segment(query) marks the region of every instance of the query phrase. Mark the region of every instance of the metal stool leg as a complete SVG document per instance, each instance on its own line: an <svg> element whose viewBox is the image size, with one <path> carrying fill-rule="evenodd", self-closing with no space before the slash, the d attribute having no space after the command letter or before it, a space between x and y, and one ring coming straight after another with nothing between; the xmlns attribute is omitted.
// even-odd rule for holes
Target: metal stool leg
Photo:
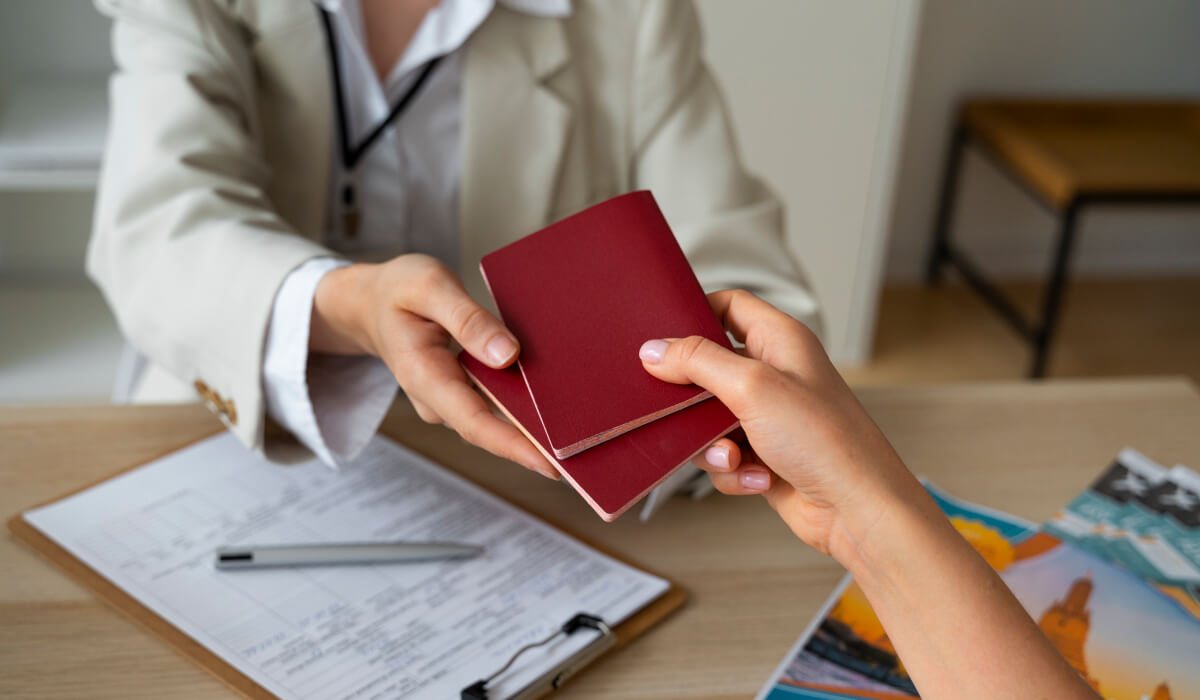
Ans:
<svg viewBox="0 0 1200 700"><path fill-rule="evenodd" d="M1075 199L1066 207L1061 220L1059 235L1047 285L1043 298L1040 323L1033 331L1033 357L1029 374L1030 378L1039 379L1044 377L1050 344L1057 325L1065 286L1069 270L1070 257L1074 242L1078 211L1081 203Z"/></svg>
<svg viewBox="0 0 1200 700"><path fill-rule="evenodd" d="M959 173L967 141L967 130L958 124L955 129L946 158L934 234L934 238L927 264L926 280L931 286L941 282L943 264L949 260L950 225L957 193Z"/></svg>

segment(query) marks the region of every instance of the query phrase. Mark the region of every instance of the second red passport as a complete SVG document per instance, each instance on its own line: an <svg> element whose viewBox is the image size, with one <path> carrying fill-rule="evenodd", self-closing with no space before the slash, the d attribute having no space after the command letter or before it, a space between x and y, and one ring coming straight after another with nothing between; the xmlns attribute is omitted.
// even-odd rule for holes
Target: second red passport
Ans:
<svg viewBox="0 0 1200 700"><path fill-rule="evenodd" d="M738 424L736 417L721 403L714 398L680 410L567 459L558 459L549 453L546 437L518 368L492 369L465 353L460 353L459 361L472 380L533 443L604 520L614 520L677 469L704 450L710 443L732 431Z"/></svg>
<svg viewBox="0 0 1200 700"><path fill-rule="evenodd" d="M707 398L710 394L693 385L674 385L657 380L643 370L637 352L645 340L702 335L727 347L731 347L684 255L650 192L640 191L607 200L485 256L480 263L482 273L503 320L521 342L519 366L554 456L563 459Z"/></svg>

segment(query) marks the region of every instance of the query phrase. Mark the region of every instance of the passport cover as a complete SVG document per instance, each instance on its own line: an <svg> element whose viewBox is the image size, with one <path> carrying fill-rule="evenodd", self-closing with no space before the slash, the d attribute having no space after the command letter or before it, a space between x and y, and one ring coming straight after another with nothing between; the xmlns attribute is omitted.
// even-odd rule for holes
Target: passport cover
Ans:
<svg viewBox="0 0 1200 700"><path fill-rule="evenodd" d="M553 455L561 460L711 396L696 385L676 385L656 380L642 368L637 352L645 340L701 335L730 348L727 337L681 249L650 192L639 191L609 199L482 257L480 269L502 318L522 344L518 363Z"/></svg>
<svg viewBox="0 0 1200 700"><path fill-rule="evenodd" d="M458 360L470 377L482 391L535 445L568 482L605 521L612 521L715 440L731 432L739 424L737 419L718 399L710 398L656 420L566 459L557 458L551 452L545 431L521 373L515 365L501 370L489 367L462 351Z"/></svg>

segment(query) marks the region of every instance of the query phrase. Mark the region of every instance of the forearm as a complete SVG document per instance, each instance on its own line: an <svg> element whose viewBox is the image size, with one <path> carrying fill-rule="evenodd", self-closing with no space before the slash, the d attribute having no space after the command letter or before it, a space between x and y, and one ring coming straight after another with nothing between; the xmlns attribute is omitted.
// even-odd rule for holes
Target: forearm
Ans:
<svg viewBox="0 0 1200 700"><path fill-rule="evenodd" d="M1000 578L954 529L926 493L915 482L902 496L882 503L869 530L845 536L834 552L866 595L923 698L1096 698L1040 631Z"/></svg>

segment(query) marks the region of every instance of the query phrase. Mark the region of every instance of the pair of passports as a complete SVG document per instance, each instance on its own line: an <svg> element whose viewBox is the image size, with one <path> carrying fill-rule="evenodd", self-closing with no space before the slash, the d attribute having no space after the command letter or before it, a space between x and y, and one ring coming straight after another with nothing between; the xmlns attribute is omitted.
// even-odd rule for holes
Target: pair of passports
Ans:
<svg viewBox="0 0 1200 700"><path fill-rule="evenodd" d="M645 371L637 354L645 340L701 335L730 348L723 329L651 193L642 190L607 200L484 256L480 269L502 318L522 344L518 362L501 371L489 367L463 352L459 360L472 380L536 446L603 519L612 521L714 440L735 429L738 419L708 392L694 385L675 385L658 380Z"/></svg>

